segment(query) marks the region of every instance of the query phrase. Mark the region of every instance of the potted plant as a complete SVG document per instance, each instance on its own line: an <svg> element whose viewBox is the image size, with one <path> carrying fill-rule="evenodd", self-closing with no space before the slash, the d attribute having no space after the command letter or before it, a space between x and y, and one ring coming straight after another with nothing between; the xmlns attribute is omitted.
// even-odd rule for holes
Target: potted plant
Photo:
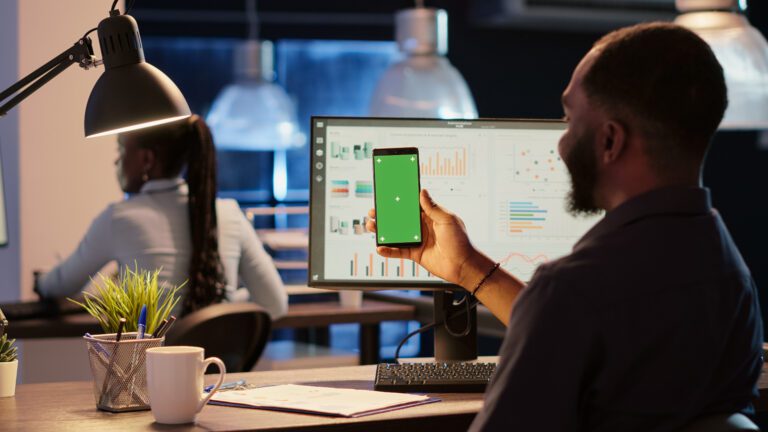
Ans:
<svg viewBox="0 0 768 432"><path fill-rule="evenodd" d="M92 292L85 292L83 302L72 301L80 305L100 322L105 334L84 336L94 379L94 395L98 409L115 412L150 409L146 388L145 357L146 349L162 345L164 339L155 335L160 324L168 317L179 300L177 293L181 287L167 287L158 281L160 270L150 271L140 269L136 266L133 270L126 266L115 278L99 274ZM140 316L145 324L143 331L137 333Z"/></svg>
<svg viewBox="0 0 768 432"><path fill-rule="evenodd" d="M172 310L180 299L177 294L184 284L177 287L168 287L158 281L160 269L152 272L136 268L132 270L127 266L114 278L98 273L98 280L94 281L95 292L84 292L84 299L82 303L72 299L69 300L80 305L90 314L98 320L105 333L116 333L120 318L126 318L126 325L123 330L127 332L135 332L142 307L146 305L146 332L152 335L163 319L168 318Z"/></svg>
<svg viewBox="0 0 768 432"><path fill-rule="evenodd" d="M7 334L3 334L0 338L0 397L9 397L15 395L16 380L18 367L17 352L17 348L14 344L16 339L8 339Z"/></svg>

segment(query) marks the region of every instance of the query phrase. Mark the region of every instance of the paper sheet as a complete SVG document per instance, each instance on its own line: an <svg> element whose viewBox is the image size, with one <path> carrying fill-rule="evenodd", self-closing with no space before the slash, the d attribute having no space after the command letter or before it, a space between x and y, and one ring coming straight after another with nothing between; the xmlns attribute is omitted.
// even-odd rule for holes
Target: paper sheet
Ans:
<svg viewBox="0 0 768 432"><path fill-rule="evenodd" d="M350 417L357 417L439 401L428 396L398 393L287 384L243 390L236 390L217 392L210 401L212 404L317 414L324 415Z"/></svg>

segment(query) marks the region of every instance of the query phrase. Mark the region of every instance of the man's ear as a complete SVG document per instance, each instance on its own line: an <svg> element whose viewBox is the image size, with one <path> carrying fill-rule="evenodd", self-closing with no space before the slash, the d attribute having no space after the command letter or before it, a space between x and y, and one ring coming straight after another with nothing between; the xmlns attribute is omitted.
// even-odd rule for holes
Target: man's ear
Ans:
<svg viewBox="0 0 768 432"><path fill-rule="evenodd" d="M622 156L626 149L627 143L627 129L623 124L615 120L608 120L598 129L597 144L597 153L601 161L605 164L612 163L616 161Z"/></svg>

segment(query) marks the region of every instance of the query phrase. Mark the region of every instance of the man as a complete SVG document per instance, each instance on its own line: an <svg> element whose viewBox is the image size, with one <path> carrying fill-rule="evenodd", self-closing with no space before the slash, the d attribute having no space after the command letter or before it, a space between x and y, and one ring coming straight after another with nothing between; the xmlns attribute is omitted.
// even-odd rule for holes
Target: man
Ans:
<svg viewBox="0 0 768 432"><path fill-rule="evenodd" d="M706 43L688 30L669 24L653 23L622 29L604 36L577 66L562 99L568 125L558 147L572 177L569 207L576 214L606 210L606 216L578 242L570 256L541 265L527 286L472 246L460 219L434 203L425 190L421 197L425 233L422 247L409 249L378 248L380 255L413 259L437 275L474 293L508 328L495 378L487 390L484 407L473 423L472 430L538 431L674 431L700 417L721 413L751 413L751 399L757 395L755 385L761 369L762 326L754 282L724 224L710 203L709 191L701 187L701 170L706 151L727 105L722 69Z"/></svg>

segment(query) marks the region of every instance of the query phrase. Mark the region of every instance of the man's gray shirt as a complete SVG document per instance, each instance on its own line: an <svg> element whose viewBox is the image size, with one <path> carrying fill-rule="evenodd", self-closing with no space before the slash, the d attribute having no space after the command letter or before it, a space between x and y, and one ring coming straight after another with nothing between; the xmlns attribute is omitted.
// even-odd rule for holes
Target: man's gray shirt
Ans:
<svg viewBox="0 0 768 432"><path fill-rule="evenodd" d="M756 289L750 273L717 212L711 206L707 188L667 188L640 195L612 210L579 241L570 255L541 266L515 303L500 356L501 362L486 395L484 408L474 421L472 431L672 431L705 414L741 412L751 414L751 399L757 396L756 383L762 367L762 325Z"/></svg>

